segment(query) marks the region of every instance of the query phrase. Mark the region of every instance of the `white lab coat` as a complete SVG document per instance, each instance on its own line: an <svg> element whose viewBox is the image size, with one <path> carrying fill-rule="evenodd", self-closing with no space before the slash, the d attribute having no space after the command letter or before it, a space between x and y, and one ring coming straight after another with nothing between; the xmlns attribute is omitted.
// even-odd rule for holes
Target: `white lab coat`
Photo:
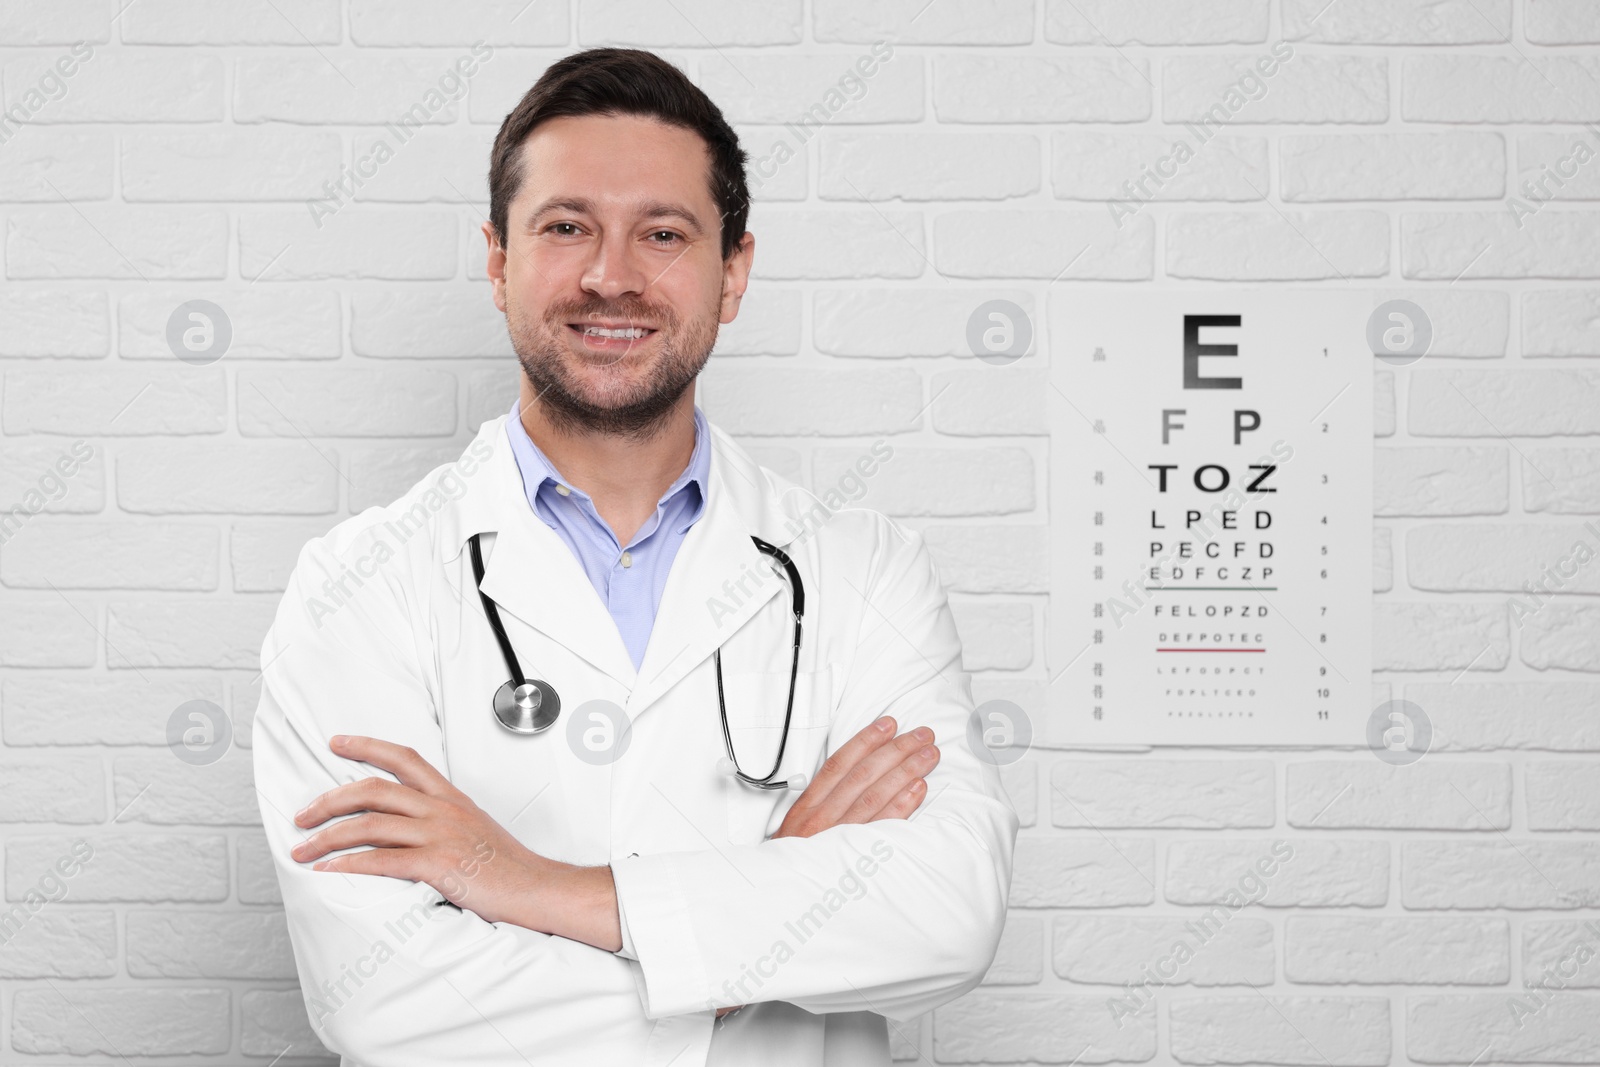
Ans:
<svg viewBox="0 0 1600 1067"><path fill-rule="evenodd" d="M349 1065L482 1065L887 1067L887 1026L904 1023L973 989L992 961L1004 921L1018 820L992 766L969 748L970 687L951 614L923 539L872 510L837 510L758 464L715 427L707 507L676 555L641 668L636 672L615 625L569 549L529 508L501 417L485 422L459 462L437 468L392 506L366 509L303 547L262 650L262 694L254 726L254 772L307 1008L320 1039ZM370 735L412 747L532 850L565 863L611 866L635 958L477 916L444 903L425 883L314 871L287 854L307 834L292 825L292 814L329 788L381 770L332 755L326 741L335 733ZM750 542L751 533L787 549L806 581L804 637L792 728L781 772L814 774L828 754L881 714L934 729L942 757L914 818L842 825L811 837L769 840L799 791L753 789L717 772L724 753L711 652L721 645L731 735L744 770L763 775L774 758L790 664L788 595ZM475 589L467 537L484 532L485 590L495 601L525 672L554 684L562 699L561 719L544 734L512 735L493 719L490 697L509 675ZM629 747L611 763L580 759L571 721L604 730L581 706L596 699L619 705L630 722ZM718 1023L715 1006L751 1005Z"/></svg>

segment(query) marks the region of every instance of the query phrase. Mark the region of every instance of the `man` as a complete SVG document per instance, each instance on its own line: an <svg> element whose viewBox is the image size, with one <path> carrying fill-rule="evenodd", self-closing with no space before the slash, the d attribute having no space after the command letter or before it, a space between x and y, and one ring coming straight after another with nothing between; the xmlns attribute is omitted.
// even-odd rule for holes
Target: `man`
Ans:
<svg viewBox="0 0 1600 1067"><path fill-rule="evenodd" d="M834 510L754 462L695 408L692 385L746 289L753 256L742 150L717 108L673 66L642 50L594 49L556 62L504 122L491 155L488 272L524 375L510 415L486 422L461 460L432 473L395 504L348 519L304 547L263 648L263 692L254 732L255 773L309 1013L320 1038L349 1064L888 1064L885 1017L905 1021L975 987L993 957L1004 918L1017 820L989 763L966 740L972 703L948 606L921 538L870 510ZM522 674L547 684L555 726L533 737L503 727L490 699L510 668L489 620L494 611ZM805 589L791 594L754 547L755 535L784 549ZM739 770L792 788L759 789L718 769L729 748ZM801 648L789 636L804 596Z"/></svg>

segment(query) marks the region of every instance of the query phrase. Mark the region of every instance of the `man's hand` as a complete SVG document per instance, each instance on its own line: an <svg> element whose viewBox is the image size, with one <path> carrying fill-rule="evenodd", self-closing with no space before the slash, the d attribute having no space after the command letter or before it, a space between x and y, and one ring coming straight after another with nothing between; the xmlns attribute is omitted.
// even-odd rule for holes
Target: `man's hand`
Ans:
<svg viewBox="0 0 1600 1067"><path fill-rule="evenodd" d="M931 730L923 726L895 738L895 719L885 715L862 730L824 762L817 775L786 814L783 823L771 837L809 837L835 825L908 818L920 805L927 788L923 777L935 767L940 756Z"/></svg>
<svg viewBox="0 0 1600 1067"><path fill-rule="evenodd" d="M366 762L396 775L398 783L376 776L341 785L317 797L293 819L296 825L308 829L338 816L355 815L326 827L294 847L290 855L298 862L313 861L333 851L365 845L376 847L314 863L315 870L397 877L427 883L453 903L471 910L489 922L508 922L549 933L550 915L540 917L539 903L566 866L527 849L412 749L366 736L337 736L330 740L330 749L344 758Z"/></svg>
<svg viewBox="0 0 1600 1067"><path fill-rule="evenodd" d="M886 716L867 726L825 761L814 780L801 794L772 838L808 837L836 825L909 817L921 803L927 787L923 777L937 764L939 755L932 731L924 726L894 738L895 720ZM745 1005L718 1008L715 1016L719 1019Z"/></svg>

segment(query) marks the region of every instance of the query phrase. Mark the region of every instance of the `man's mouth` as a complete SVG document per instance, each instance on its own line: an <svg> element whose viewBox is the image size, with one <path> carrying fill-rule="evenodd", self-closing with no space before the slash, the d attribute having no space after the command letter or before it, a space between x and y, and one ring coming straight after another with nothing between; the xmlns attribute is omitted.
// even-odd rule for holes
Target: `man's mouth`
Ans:
<svg viewBox="0 0 1600 1067"><path fill-rule="evenodd" d="M586 349L601 351L625 350L655 336L658 331L651 327L622 325L616 326L600 326L589 324L568 323L567 328L579 338Z"/></svg>
<svg viewBox="0 0 1600 1067"><path fill-rule="evenodd" d="M638 326L631 326L609 327L580 324L568 324L569 328L586 336L594 336L610 338L635 339L640 339L656 332L653 328Z"/></svg>

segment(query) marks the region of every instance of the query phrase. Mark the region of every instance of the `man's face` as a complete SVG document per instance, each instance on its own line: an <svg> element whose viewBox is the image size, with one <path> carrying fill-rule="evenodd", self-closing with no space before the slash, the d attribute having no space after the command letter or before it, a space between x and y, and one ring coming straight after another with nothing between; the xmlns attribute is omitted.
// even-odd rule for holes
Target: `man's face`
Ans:
<svg viewBox="0 0 1600 1067"><path fill-rule="evenodd" d="M507 211L507 244L501 248L487 222L488 268L497 307L506 313L513 346L546 417L566 428L639 436L655 430L706 364L720 324L733 321L747 282L755 237L747 232L738 251L725 263L721 255L721 218L709 184L709 152L698 134L639 116L592 116L554 118L539 125L521 147L522 183Z"/></svg>

